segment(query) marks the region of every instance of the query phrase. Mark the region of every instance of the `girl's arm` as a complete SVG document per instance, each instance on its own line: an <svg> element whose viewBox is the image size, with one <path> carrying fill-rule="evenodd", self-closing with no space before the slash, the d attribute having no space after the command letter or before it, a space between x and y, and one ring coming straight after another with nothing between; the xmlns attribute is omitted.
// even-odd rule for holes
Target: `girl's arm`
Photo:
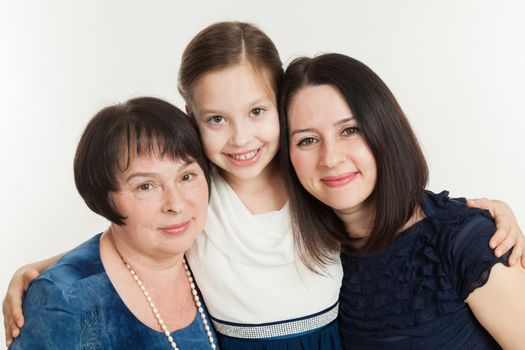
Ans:
<svg viewBox="0 0 525 350"><path fill-rule="evenodd" d="M478 320L483 326L497 341L504 349L521 350L525 349L525 297L523 293L525 289L525 269L519 265L508 267L500 263L495 265L491 270L489 279L485 285L477 289L469 295L466 301Z"/></svg>
<svg viewBox="0 0 525 350"><path fill-rule="evenodd" d="M80 334L81 330L80 319L75 310L70 303L69 298L65 296L64 290L60 288L52 280L36 280L28 290L24 307L24 312L26 316L26 325L24 331L12 343L9 349L14 350L39 349L44 350L63 349L80 350Z"/></svg>
<svg viewBox="0 0 525 350"><path fill-rule="evenodd" d="M29 285L40 273L46 269L65 254L61 254L38 262L28 264L21 267L15 272L10 281L6 295L3 301L2 308L4 319L4 323L6 339L6 343L8 347L19 334L20 330L24 323L24 319L22 311L22 304L23 296Z"/></svg>
<svg viewBox="0 0 525 350"><path fill-rule="evenodd" d="M497 230L492 237L489 243L490 247L494 249L494 253L497 257L501 256L512 248L513 250L509 258L509 263L512 267L521 260L521 264L525 269L525 237L519 226L516 218L510 207L504 202L496 200L491 200L483 198L466 201L468 206L488 210L494 218Z"/></svg>

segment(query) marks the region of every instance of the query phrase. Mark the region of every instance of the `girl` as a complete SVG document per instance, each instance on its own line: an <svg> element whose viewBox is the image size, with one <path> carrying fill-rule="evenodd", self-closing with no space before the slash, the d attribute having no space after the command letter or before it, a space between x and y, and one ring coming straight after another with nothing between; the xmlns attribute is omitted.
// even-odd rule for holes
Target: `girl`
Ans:
<svg viewBox="0 0 525 350"><path fill-rule="evenodd" d="M206 156L214 165L209 211L204 230L187 256L209 310L221 349L341 349L336 320L342 271L338 256L339 244L334 241L323 242L315 252L307 248L313 244L313 240L293 240L288 205L288 194L276 156L279 149L279 119L277 107L277 94L283 72L281 60L272 41L254 25L236 22L222 22L207 27L192 40L184 51L179 76L179 89L186 102L186 111L199 131ZM520 234L516 234L509 241L515 241Z"/></svg>
<svg viewBox="0 0 525 350"><path fill-rule="evenodd" d="M426 162L409 124L391 92L377 75L362 63L344 55L326 54L312 59L304 58L296 60L287 68L281 92L282 161L291 195L290 205L296 227L306 240L318 233L311 230L309 219L321 210L328 215L313 217L323 228L324 240L341 243L344 248L341 257L344 274L340 298L340 329L344 347L350 349L500 349L524 349L525 299L522 292L525 287L525 270L520 266L508 267L508 255L496 258L487 244L496 228L487 212L466 207L464 201L450 199L447 192L436 194L425 190L428 174Z"/></svg>

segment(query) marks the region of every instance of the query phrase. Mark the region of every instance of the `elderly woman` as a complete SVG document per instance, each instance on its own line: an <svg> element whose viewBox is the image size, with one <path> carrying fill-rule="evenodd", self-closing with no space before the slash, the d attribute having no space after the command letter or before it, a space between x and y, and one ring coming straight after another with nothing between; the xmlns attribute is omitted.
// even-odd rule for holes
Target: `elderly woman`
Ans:
<svg viewBox="0 0 525 350"><path fill-rule="evenodd" d="M202 229L206 216L209 191L205 159L201 150L198 135L182 112L168 103L154 98L136 98L123 104L105 108L90 121L80 140L74 162L74 172L77 189L90 209L111 221L109 228L103 233L95 236L65 255L31 284L24 300L25 327L9 349L108 349L123 348L146 349L216 349L216 339L184 255Z"/></svg>
<svg viewBox="0 0 525 350"><path fill-rule="evenodd" d="M312 58L301 58L291 63L286 72L282 87L281 103L282 129L282 165L290 171L288 183L291 193L290 206L299 233L314 236L309 220L316 220L324 239L339 242L344 248L341 257L344 275L340 295L339 327L345 349L458 349L525 349L525 269L518 265L508 267L509 253L496 258L488 244L496 228L488 212L466 206L464 200L450 199L447 191L437 194L425 190L428 174L426 162L413 132L394 96L380 78L364 64L347 56L336 54L327 54Z"/></svg>

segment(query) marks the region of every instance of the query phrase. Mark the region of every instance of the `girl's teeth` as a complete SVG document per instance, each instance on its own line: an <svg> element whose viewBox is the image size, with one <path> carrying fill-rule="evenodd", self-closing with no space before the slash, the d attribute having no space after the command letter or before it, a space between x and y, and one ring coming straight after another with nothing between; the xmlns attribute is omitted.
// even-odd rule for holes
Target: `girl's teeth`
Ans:
<svg viewBox="0 0 525 350"><path fill-rule="evenodd" d="M258 150L254 150L254 151L240 155L238 155L232 154L231 156L233 159L242 161L253 158L258 152Z"/></svg>

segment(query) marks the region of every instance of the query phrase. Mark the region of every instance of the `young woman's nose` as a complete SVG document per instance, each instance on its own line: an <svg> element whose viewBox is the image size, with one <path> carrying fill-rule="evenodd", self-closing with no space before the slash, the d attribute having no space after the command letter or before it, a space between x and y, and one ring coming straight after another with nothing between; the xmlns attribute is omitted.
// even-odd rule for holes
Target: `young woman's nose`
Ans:
<svg viewBox="0 0 525 350"><path fill-rule="evenodd" d="M342 163L345 158L344 155L344 151L341 146L343 146L332 140L324 140L321 151L321 157L320 159L321 165L331 168L335 167L341 163Z"/></svg>

